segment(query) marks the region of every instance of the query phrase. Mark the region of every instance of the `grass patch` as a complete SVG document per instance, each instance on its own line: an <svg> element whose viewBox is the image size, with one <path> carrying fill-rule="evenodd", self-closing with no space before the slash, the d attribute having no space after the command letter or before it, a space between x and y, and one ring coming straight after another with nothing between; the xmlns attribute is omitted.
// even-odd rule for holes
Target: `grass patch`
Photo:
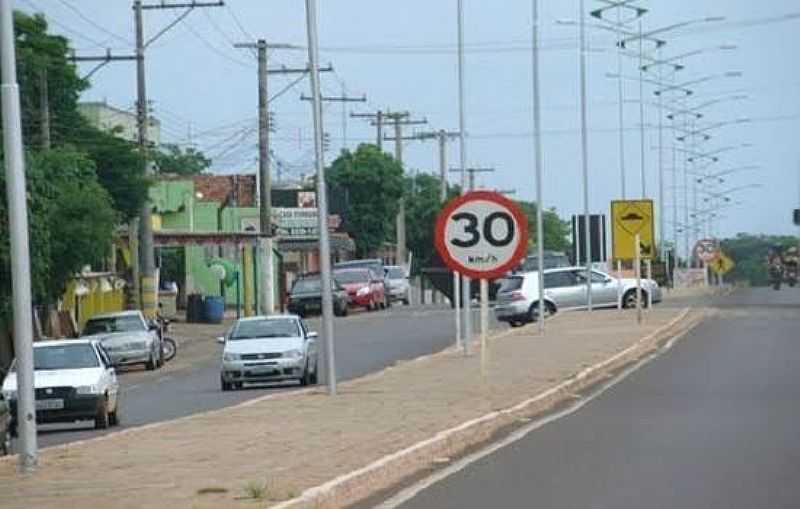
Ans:
<svg viewBox="0 0 800 509"><path fill-rule="evenodd" d="M269 493L268 486L266 482L248 481L244 487L244 498L256 500L261 500L267 497Z"/></svg>

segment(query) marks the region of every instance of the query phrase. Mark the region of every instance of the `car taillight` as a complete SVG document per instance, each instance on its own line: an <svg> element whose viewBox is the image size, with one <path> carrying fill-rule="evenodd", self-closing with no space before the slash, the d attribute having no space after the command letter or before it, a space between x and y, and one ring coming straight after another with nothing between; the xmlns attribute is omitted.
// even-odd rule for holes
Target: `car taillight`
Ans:
<svg viewBox="0 0 800 509"><path fill-rule="evenodd" d="M524 300L524 297L520 291L512 291L510 295L512 301Z"/></svg>

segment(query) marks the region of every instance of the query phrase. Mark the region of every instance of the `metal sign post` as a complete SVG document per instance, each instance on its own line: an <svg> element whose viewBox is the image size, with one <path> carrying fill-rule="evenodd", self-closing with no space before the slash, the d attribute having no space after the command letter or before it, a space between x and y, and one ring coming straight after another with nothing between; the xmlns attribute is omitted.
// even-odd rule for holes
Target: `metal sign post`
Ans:
<svg viewBox="0 0 800 509"><path fill-rule="evenodd" d="M641 275L641 257L640 250L635 250L635 257L634 266L636 278L636 305L637 323L642 324L642 298ZM636 245L640 245L640 236L636 233L635 238Z"/></svg>
<svg viewBox="0 0 800 509"><path fill-rule="evenodd" d="M480 305L481 335L481 370L482 378L486 378L488 370L488 315L489 311L488 302L489 298L488 285L488 280L484 278L480 280L480 291L481 301Z"/></svg>
<svg viewBox="0 0 800 509"><path fill-rule="evenodd" d="M436 249L446 266L453 271L465 276L462 287L468 285L471 278L481 280L481 335L482 359L485 354L485 340L488 333L488 281L503 276L515 267L526 256L528 236L526 217L517 205L500 193L485 191L471 191L450 201L439 214L436 221L434 239ZM469 292L465 292L463 306L468 309ZM471 339L469 335L464 335L465 353L469 353L466 345ZM469 329L465 327L465 334Z"/></svg>

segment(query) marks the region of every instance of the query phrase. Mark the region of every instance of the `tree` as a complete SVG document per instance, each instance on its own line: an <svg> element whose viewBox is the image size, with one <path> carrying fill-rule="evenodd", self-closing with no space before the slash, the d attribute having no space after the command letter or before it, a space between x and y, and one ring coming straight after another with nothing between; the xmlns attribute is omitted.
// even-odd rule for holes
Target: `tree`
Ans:
<svg viewBox="0 0 800 509"><path fill-rule="evenodd" d="M444 205L441 201L441 183L438 177L424 173L420 173L406 179L406 220L407 244L414 257L414 273L420 268L433 266L434 257L434 242L433 238L436 219ZM451 188L448 192L448 198L453 198L461 192L459 188Z"/></svg>
<svg viewBox="0 0 800 509"><path fill-rule="evenodd" d="M768 282L768 277L766 260L769 248L773 246L779 246L785 249L792 245L798 245L798 238L789 236L753 235L740 233L733 238L721 240L721 250L734 261L736 265L730 273L725 276L729 281L741 281L746 282L753 286L766 286Z"/></svg>
<svg viewBox="0 0 800 509"><path fill-rule="evenodd" d="M355 239L357 256L370 256L387 241L398 209L399 201L403 194L403 171L401 166L392 158L373 145L361 144L355 152L345 151L333 162L327 173L327 185L346 193L346 200L344 216L344 228Z"/></svg>
<svg viewBox="0 0 800 509"><path fill-rule="evenodd" d="M183 176L192 176L204 173L210 166L212 161L206 157L203 153L191 147L183 150L178 145L170 144L165 144L157 151L154 154L155 163L159 173L166 174L171 174Z"/></svg>
<svg viewBox="0 0 800 509"><path fill-rule="evenodd" d="M568 251L570 245L568 238L570 232L569 223L561 219L557 213L555 208L543 211L544 243L544 249L562 252ZM533 249L536 244L537 235L536 230L537 203L533 202L517 200L517 203L523 211L526 216L528 221L529 241L529 249Z"/></svg>

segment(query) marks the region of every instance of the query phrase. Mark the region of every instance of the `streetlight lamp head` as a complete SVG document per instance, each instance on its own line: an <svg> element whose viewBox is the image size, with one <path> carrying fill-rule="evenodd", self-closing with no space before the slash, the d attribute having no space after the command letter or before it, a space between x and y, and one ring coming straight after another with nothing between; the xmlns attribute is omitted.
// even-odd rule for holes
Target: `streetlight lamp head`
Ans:
<svg viewBox="0 0 800 509"><path fill-rule="evenodd" d="M727 51L728 50L734 50L738 49L737 45L735 44L729 43L731 44L724 44L719 46L718 49Z"/></svg>
<svg viewBox="0 0 800 509"><path fill-rule="evenodd" d="M724 73L724 77L740 77L744 74L740 71L730 71Z"/></svg>
<svg viewBox="0 0 800 509"><path fill-rule="evenodd" d="M708 17L703 19L704 22L720 22L725 20L726 18L723 16L717 16L713 17Z"/></svg>

